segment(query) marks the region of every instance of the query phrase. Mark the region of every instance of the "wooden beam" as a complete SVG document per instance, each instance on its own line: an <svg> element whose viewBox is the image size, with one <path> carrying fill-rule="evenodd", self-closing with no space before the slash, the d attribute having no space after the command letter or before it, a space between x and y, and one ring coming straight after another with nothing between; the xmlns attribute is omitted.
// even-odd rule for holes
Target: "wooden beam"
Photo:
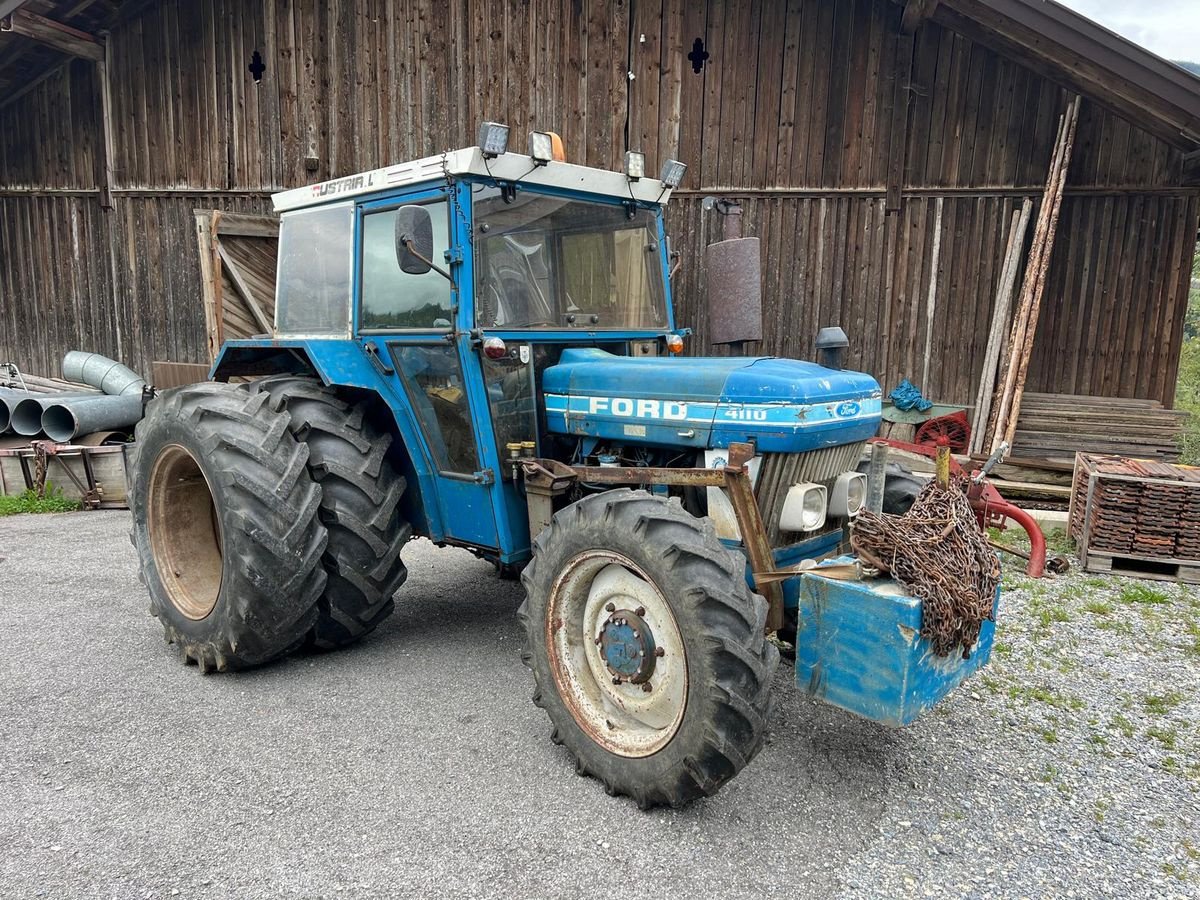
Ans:
<svg viewBox="0 0 1200 900"><path fill-rule="evenodd" d="M906 35L914 34L919 26L932 15L938 4L939 0L908 0L904 7L900 27L900 33Z"/></svg>
<svg viewBox="0 0 1200 900"><path fill-rule="evenodd" d="M47 18L22 10L17 10L0 22L0 30L27 37L70 56L83 58L98 62L104 59L103 43L91 35L79 30Z"/></svg>

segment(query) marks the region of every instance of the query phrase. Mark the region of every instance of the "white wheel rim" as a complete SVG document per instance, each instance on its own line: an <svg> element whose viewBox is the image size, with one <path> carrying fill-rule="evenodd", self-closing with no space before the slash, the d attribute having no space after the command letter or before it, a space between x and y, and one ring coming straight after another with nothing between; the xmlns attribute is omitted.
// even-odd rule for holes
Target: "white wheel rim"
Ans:
<svg viewBox="0 0 1200 900"><path fill-rule="evenodd" d="M596 550L583 553L572 559L553 584L546 624L551 667L559 691L576 721L591 739L613 753L631 758L653 755L667 745L679 729L687 703L688 685L686 654L681 634L667 600L651 579L628 558L610 551ZM655 657L648 690L627 680L616 683L596 640L613 614L608 608L610 604L618 611L643 610L638 615L648 627L661 654Z"/></svg>

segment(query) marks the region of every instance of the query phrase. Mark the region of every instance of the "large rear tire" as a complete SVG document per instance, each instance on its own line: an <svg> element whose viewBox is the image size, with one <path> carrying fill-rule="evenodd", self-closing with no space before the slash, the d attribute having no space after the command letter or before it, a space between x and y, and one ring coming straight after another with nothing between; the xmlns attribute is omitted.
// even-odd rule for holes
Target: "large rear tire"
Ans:
<svg viewBox="0 0 1200 900"><path fill-rule="evenodd" d="M534 702L547 711L553 725L552 739L566 746L575 758L577 771L601 779L609 793L631 796L641 807L677 806L714 793L756 755L763 741L778 650L763 638L768 604L746 586L744 558L721 545L710 522L690 516L679 503L623 488L589 496L560 511L535 542L534 557L522 576L528 595L519 612L528 637L524 660L534 673Z"/></svg>
<svg viewBox="0 0 1200 900"><path fill-rule="evenodd" d="M308 448L290 435L288 413L270 408L268 395L254 395L241 385L206 383L171 390L152 401L137 429L130 460L130 505L133 517L132 541L139 554L140 576L150 592L151 612L161 620L167 640L174 643L206 673L263 664L299 646L317 618L317 603L327 579L320 562L328 537L318 518L321 490L307 475Z"/></svg>
<svg viewBox="0 0 1200 900"><path fill-rule="evenodd" d="M349 645L370 632L394 610L394 595L408 577L400 553L412 530L401 514L399 503L407 484L404 478L395 472L387 457L392 438L370 425L365 403L349 404L333 390L312 379L283 376L259 380L251 386L251 393L268 393L272 408L289 412L291 433L309 448L308 469L312 479L322 487L320 518L330 536L322 561L329 577L319 603L319 615L310 635L311 644L323 650Z"/></svg>

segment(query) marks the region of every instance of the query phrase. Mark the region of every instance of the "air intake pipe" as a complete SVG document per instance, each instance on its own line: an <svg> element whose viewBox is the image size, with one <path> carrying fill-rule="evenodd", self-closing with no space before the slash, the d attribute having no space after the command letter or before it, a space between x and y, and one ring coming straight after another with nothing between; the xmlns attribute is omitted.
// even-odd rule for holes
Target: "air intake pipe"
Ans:
<svg viewBox="0 0 1200 900"><path fill-rule="evenodd" d="M117 396L139 395L145 386L145 380L129 368L111 359L98 354L75 350L67 353L63 359L62 368L64 380L84 383L99 389L105 394Z"/></svg>

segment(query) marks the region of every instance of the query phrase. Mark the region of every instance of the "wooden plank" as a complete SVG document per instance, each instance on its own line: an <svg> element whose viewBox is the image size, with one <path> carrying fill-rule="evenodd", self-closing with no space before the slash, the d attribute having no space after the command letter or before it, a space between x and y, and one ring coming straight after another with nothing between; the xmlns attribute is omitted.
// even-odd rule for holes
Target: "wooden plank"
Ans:
<svg viewBox="0 0 1200 900"><path fill-rule="evenodd" d="M219 220L219 235L250 237L279 238L279 218L272 216L260 216L229 212L223 212Z"/></svg>

